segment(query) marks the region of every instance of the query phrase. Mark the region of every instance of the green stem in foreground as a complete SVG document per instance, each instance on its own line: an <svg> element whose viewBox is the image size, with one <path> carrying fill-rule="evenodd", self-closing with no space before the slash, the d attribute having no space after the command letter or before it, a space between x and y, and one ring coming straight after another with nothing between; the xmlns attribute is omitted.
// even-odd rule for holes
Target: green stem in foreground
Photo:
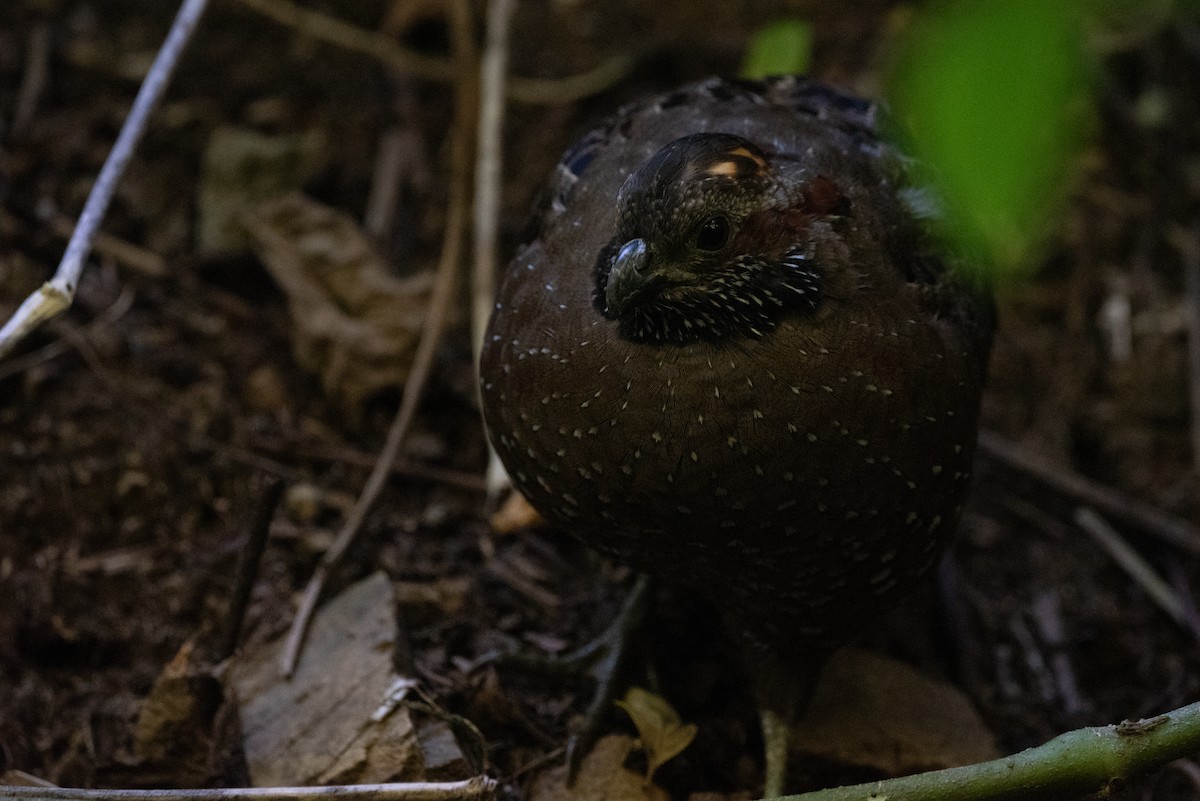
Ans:
<svg viewBox="0 0 1200 801"><path fill-rule="evenodd" d="M790 801L981 801L1031 801L1038 799L1058 799L1086 793L1107 793L1131 777L1146 774L1176 759L1200 752L1200 703L1194 703L1155 718L1067 732L1042 745L1010 756L979 764L786 797Z"/></svg>

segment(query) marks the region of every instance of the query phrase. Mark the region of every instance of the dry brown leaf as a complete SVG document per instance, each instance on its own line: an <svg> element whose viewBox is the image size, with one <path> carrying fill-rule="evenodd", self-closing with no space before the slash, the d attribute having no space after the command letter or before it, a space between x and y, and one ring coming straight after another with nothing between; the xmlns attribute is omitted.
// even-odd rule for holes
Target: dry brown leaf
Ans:
<svg viewBox="0 0 1200 801"><path fill-rule="evenodd" d="M238 699L246 760L254 786L289 786L330 783L367 783L424 780L421 770L422 755L414 725L405 708L392 709L387 715L377 714L398 680L390 662L396 631L392 587L385 574L377 573L352 586L323 606L314 618L300 663L290 680L279 675L278 659L282 644L279 640L240 655L233 665L232 683Z"/></svg>
<svg viewBox="0 0 1200 801"><path fill-rule="evenodd" d="M349 414L357 416L362 399L381 389L399 386L407 379L428 303L432 280L429 272L402 279L391 273L353 219L295 193L262 206L245 221L256 251L287 296L296 358L305 369L320 375L325 391L339 400Z"/></svg>
<svg viewBox="0 0 1200 801"><path fill-rule="evenodd" d="M571 786L567 786L567 770L565 765L545 771L534 780L527 796L530 801L668 801L669 797L667 793L638 774L625 768L622 764L635 747L633 738L622 735L611 735L601 738L583 760L575 781Z"/></svg>
<svg viewBox="0 0 1200 801"><path fill-rule="evenodd" d="M646 780L651 781L657 768L679 754L694 740L698 728L693 724L683 724L678 714L664 698L639 687L632 687L627 692L624 699L614 703L629 714L639 734L640 747L645 751L647 758Z"/></svg>
<svg viewBox="0 0 1200 801"><path fill-rule="evenodd" d="M846 648L834 655L823 672L808 710L793 731L794 747L804 753L848 765L871 768L892 776L975 763L1000 756L993 737L965 696L954 687L924 675L905 664L876 653L856 648Z"/></svg>
<svg viewBox="0 0 1200 801"><path fill-rule="evenodd" d="M162 671L141 708L134 734L134 752L137 762L146 769L152 766L168 768L173 780L182 786L197 787L209 780L213 722L222 698L222 687L206 665L195 665L193 642L187 641Z"/></svg>

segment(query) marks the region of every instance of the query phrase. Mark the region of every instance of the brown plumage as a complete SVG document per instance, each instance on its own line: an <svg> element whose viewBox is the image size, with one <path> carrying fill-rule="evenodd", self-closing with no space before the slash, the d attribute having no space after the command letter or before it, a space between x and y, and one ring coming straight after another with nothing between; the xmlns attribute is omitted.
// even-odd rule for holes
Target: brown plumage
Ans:
<svg viewBox="0 0 1200 801"><path fill-rule="evenodd" d="M981 386L993 328L989 295L926 228L937 207L930 193L913 183L909 161L877 132L877 107L808 80L780 79L761 83L706 81L622 110L565 155L549 186L532 236L503 276L480 365L484 412L491 439L517 487L545 517L614 558L697 592L719 608L729 632L747 646L752 678L767 709L785 722L795 716L823 659L904 594L932 566L956 525L970 474Z"/></svg>

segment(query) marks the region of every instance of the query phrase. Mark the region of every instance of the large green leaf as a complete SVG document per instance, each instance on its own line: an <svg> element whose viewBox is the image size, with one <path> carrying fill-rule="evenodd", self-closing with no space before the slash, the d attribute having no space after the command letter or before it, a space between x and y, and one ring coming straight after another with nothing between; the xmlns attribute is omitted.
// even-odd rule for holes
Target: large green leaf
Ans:
<svg viewBox="0 0 1200 801"><path fill-rule="evenodd" d="M807 23L796 19L785 19L764 26L755 33L748 46L741 70L741 76L747 78L761 78L769 75L798 74L808 71L811 54L811 28Z"/></svg>
<svg viewBox="0 0 1200 801"><path fill-rule="evenodd" d="M972 0L938 5L915 21L888 78L889 99L900 121L912 138L912 148L933 169L958 232L970 231L998 269L1019 267L1031 244L1046 230L1062 197L1073 156L1081 145L1087 118L1088 61L1084 53L1084 30L1078 4L1044 0Z"/></svg>

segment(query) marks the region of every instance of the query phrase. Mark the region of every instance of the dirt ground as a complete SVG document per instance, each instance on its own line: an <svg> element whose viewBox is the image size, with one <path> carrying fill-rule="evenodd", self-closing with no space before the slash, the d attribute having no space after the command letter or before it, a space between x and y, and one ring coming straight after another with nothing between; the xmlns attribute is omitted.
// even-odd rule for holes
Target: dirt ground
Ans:
<svg viewBox="0 0 1200 801"><path fill-rule="evenodd" d="M246 648L280 634L291 620L296 599L365 479L399 402L397 386L341 395L297 357L284 293L254 253L230 244L206 250L200 230L206 147L222 126L273 135L314 133L293 182L310 197L361 221L369 202L384 134L406 142L395 210L375 237L377 249L402 277L436 266L446 214L451 86L392 73L371 58L315 42L227 0L215 2L121 188L72 310L0 363L0 764L70 786L164 786L182 780L130 757L138 710L163 668L189 639L214 649L227 624L235 567L268 478L288 486L253 591L242 641ZM1115 494L1200 525L1189 403L1187 323L1200 307L1185 300L1185 263L1200 256L1200 25L1193 17L1098 36L1094 131L1067 208L1026 281L1000 288L1001 323L983 415L985 431ZM1200 620L1193 600L1200 578L1197 556L1110 510L1099 510L1166 581L1183 612L1173 621L1074 520L1082 501L983 449L969 511L940 583L943 601L922 597L874 644L963 690L1006 752L1037 744L1064 730L1162 713L1200 697ZM467 669L481 652L524 644L560 651L596 633L617 609L631 578L553 530L490 531L482 479L487 454L474 398L466 314L460 310L436 360L403 461L332 583L330 595L379 568L404 586L463 580L464 602L451 613L403 618L401 662L443 707L472 720L489 742L491 772L518 793L564 740L569 720L587 702L583 689ZM48 278L175 5L115 0L15 0L0 8L0 316ZM774 9L721 3L602 3L523 2L515 19L514 75L573 75L611 56L639 33L636 65L620 82L585 101L513 105L506 123L502 239L511 248L539 183L574 135L630 97L697 77L735 72L746 33ZM712 652L695 609L667 596L655 616L657 670L681 715L701 726L697 743L658 774L674 797L753 788L759 768L754 715L728 653ZM886 3L862 3L854 13L815 12L814 74L869 93L900 15ZM367 29L390 28L409 47L445 59L448 37L436 4L355 0L313 4ZM1123 791L1131 798L1200 798L1199 767L1176 766ZM813 785L872 776L814 764L806 775ZM211 785L245 782L234 758L206 779Z"/></svg>

